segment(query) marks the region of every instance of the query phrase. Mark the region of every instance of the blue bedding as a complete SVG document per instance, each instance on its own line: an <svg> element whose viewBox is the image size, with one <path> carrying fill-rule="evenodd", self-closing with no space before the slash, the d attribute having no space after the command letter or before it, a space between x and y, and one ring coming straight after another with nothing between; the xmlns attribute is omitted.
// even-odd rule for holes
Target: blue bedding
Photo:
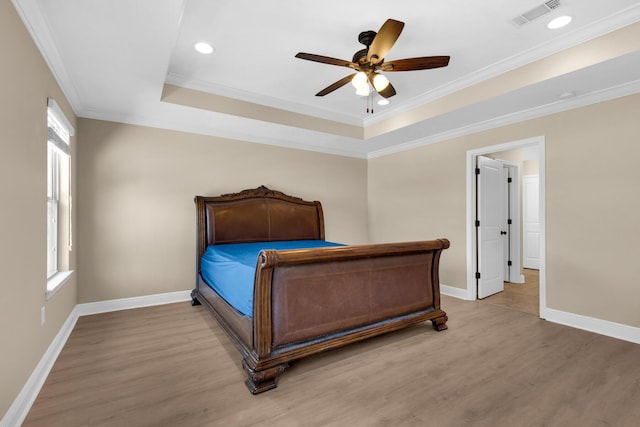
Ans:
<svg viewBox="0 0 640 427"><path fill-rule="evenodd" d="M296 240L294 241L264 242L250 243L212 245L207 248L201 259L201 274L205 282L233 307L241 313L248 316L252 316L254 278L258 254L261 250L270 249L279 250L316 248L342 246L342 244L318 240Z"/></svg>

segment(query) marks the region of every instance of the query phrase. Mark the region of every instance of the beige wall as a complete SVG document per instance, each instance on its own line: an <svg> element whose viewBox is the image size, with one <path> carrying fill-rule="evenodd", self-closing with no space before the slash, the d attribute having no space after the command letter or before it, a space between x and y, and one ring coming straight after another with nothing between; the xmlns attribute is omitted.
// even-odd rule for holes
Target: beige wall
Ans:
<svg viewBox="0 0 640 427"><path fill-rule="evenodd" d="M0 70L0 114L2 127L0 166L0 295L0 419L4 416L75 305L77 296L77 275L72 276L71 280L49 300L45 301L46 279L46 216L47 97L54 97L69 119L75 125L75 116L11 3L3 0L0 4L0 52L2 59ZM46 323L40 327L40 309L44 306L46 310ZM75 253L70 256L71 268L75 268Z"/></svg>
<svg viewBox="0 0 640 427"><path fill-rule="evenodd" d="M10 2L0 2L0 82L2 129L0 165L0 269L2 276L0 292L0 417L8 409L76 304L191 289L194 285L195 251L195 210L192 196L226 193L263 184L286 193L323 201L328 239L352 244L447 237L453 242L442 258L441 279L444 284L460 288L466 287L466 170L466 150L542 135L546 138L547 291L548 307L640 327L640 264L634 258L640 233L636 162L640 154L638 112L640 108L640 94L367 161L183 133L86 119L77 122L67 102ZM77 129L77 139L72 140L74 161L72 177L78 176L74 218L76 240L69 264L77 272L62 290L46 301L46 97L54 97ZM46 324L40 327L40 309L46 307ZM76 195L74 178L71 192Z"/></svg>
<svg viewBox="0 0 640 427"><path fill-rule="evenodd" d="M412 150L369 160L368 167L370 237L373 242L441 237L451 239L451 248L442 255L441 282L459 288L466 288L466 151L473 149L544 135L546 142L546 264L547 307L633 326L640 327L640 289L637 285L640 274L640 264L636 259L640 229L640 200L637 196L638 189L637 160L640 156L638 112L640 108L639 94L422 147Z"/></svg>
<svg viewBox="0 0 640 427"><path fill-rule="evenodd" d="M270 188L311 200L320 200L323 204L327 239L351 244L368 242L366 174L366 160L335 156L178 132L80 118L78 132L82 141L78 157L79 175L77 208L79 217L78 236L79 263L81 267L79 297L80 303L139 296L192 289L195 284L195 195L217 195L265 185Z"/></svg>
<svg viewBox="0 0 640 427"><path fill-rule="evenodd" d="M537 160L524 160L523 165L521 173L522 176L531 175L538 175L539 173L539 161Z"/></svg>

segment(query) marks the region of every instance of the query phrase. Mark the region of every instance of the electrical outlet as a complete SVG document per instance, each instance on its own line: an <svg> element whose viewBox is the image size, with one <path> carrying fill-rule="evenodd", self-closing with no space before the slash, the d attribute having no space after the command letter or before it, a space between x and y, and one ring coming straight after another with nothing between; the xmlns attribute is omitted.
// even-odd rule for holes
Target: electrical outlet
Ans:
<svg viewBox="0 0 640 427"><path fill-rule="evenodd" d="M42 306L41 309L41 319L40 317L41 322L41 326L43 326L45 322L46 316L45 310L45 306Z"/></svg>

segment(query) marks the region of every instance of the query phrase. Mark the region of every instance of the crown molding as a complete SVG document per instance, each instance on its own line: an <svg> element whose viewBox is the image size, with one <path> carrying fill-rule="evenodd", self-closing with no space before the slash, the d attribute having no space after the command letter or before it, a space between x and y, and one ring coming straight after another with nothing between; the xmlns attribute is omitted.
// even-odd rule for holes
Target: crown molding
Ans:
<svg viewBox="0 0 640 427"><path fill-rule="evenodd" d="M371 151L366 153L329 147L325 145L315 145L281 140L265 137L260 137L247 133L223 131L205 126L193 125L186 125L175 121L149 117L114 114L90 111L86 111L80 116L85 118L129 124L211 136L293 149L297 149L360 159L370 159L385 156L444 141L525 121L630 95L640 93L640 79L632 82L584 95L568 100L556 102L483 121L378 150Z"/></svg>
<svg viewBox="0 0 640 427"><path fill-rule="evenodd" d="M640 93L640 79L631 82L583 95L564 101L558 101L541 106L512 113L484 121L479 122L415 140L367 153L367 159L380 157L464 136L529 120L598 103L634 94Z"/></svg>
<svg viewBox="0 0 640 427"><path fill-rule="evenodd" d="M60 88L70 104L76 116L83 108L78 92L64 65L51 33L36 0L11 0L23 23L30 34L36 46L44 59Z"/></svg>
<svg viewBox="0 0 640 427"><path fill-rule="evenodd" d="M355 158L373 158L509 124L638 92L636 82L527 110L517 112L387 148L365 152L366 148L354 150L330 147L322 143L317 144L301 143L257 135L251 135L243 129L227 130L214 129L211 125L181 124L178 118L157 117L93 111L84 107L76 88L65 67L37 0L11 0L14 6L65 96L77 116L207 135L295 149L299 149ZM484 68L401 104L386 109L364 119L343 115L327 110L269 97L220 85L213 85L202 81L186 82L184 77L173 74L167 75L167 82L188 88L210 92L256 103L311 115L342 123L365 127L427 103L506 72L640 21L640 2L617 13L604 18L586 28L567 33L562 38L547 42Z"/></svg>
<svg viewBox="0 0 640 427"><path fill-rule="evenodd" d="M472 86L510 71L594 39L640 21L640 2L602 19L587 27L567 33L558 39L551 40L502 60L411 99L399 105L394 105L375 115L363 119L365 128L370 125L380 122L466 88Z"/></svg>
<svg viewBox="0 0 640 427"><path fill-rule="evenodd" d="M82 112L79 117L148 127L176 131L236 140L246 142L255 143L285 148L296 149L353 158L366 159L368 154L361 152L348 150L322 145L317 145L294 142L254 135L254 134L216 129L205 125L198 125L186 124L167 118L150 117L138 115L99 112L87 110Z"/></svg>
<svg viewBox="0 0 640 427"><path fill-rule="evenodd" d="M364 123L363 119L358 117L337 113L332 111L284 100L234 88L197 79L186 78L185 76L173 73L167 74L165 83L193 90L204 92L236 99L252 103L279 109L343 123L356 126L363 127Z"/></svg>
<svg viewBox="0 0 640 427"><path fill-rule="evenodd" d="M640 21L640 4L635 4L612 15L603 18L588 27L566 33L560 38L548 41L483 68L402 103L388 107L374 115L362 118L340 114L327 110L265 96L199 80L187 79L183 76L176 74L168 74L166 82L178 86L243 100L249 102L306 114L353 125L365 127L385 120L466 88L539 60L572 47L576 46L624 27Z"/></svg>

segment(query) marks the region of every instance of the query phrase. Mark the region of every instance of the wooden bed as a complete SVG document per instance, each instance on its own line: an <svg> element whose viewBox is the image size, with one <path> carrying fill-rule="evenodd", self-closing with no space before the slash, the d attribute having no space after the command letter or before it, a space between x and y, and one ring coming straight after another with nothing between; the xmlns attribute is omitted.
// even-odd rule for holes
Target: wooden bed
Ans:
<svg viewBox="0 0 640 427"><path fill-rule="evenodd" d="M196 196L197 218L197 284L192 294L192 304L201 304L211 312L242 354L242 365L248 376L245 382L252 394L260 393L276 387L278 379L291 361L310 355L429 320L437 331L446 329L447 314L441 310L438 269L441 252L450 246L447 239L428 241L295 250L263 250L258 257L255 275L252 316L241 315L205 283L200 272L201 258L209 245L288 240L325 240L322 205L318 201L310 202L262 187L215 197Z"/></svg>

